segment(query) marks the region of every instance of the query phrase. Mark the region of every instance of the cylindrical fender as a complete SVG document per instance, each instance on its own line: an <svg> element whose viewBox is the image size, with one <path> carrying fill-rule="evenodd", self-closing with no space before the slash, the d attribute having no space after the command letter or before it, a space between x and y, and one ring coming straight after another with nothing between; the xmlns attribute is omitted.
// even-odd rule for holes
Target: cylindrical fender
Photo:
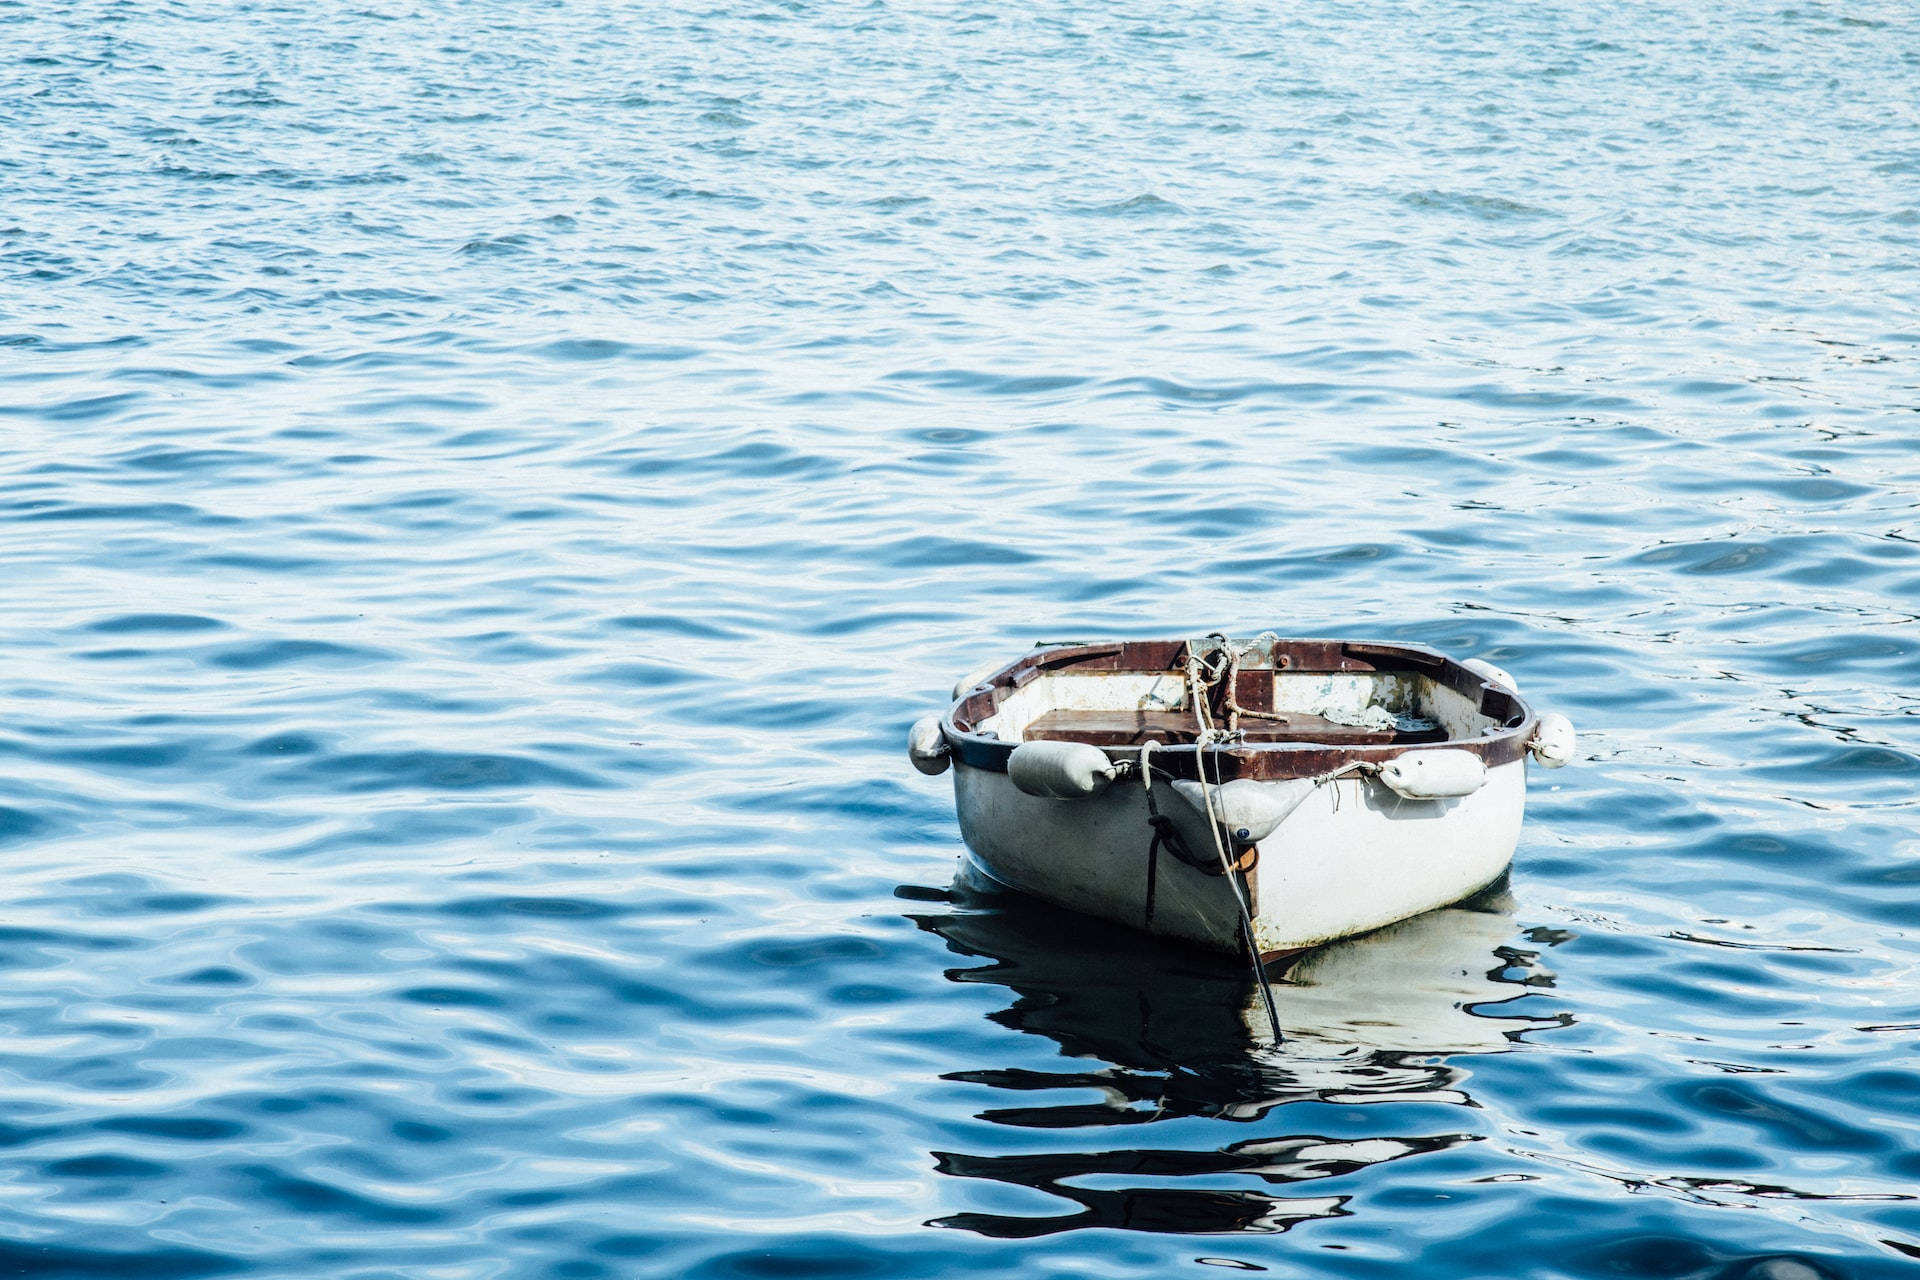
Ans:
<svg viewBox="0 0 1920 1280"><path fill-rule="evenodd" d="M1549 712L1541 717L1535 733L1528 746L1535 760L1545 768L1559 768L1570 762L1576 753L1577 740L1574 728L1566 716Z"/></svg>
<svg viewBox="0 0 1920 1280"><path fill-rule="evenodd" d="M1423 800L1462 797L1476 792L1485 783L1486 769L1482 758L1469 751L1458 749L1436 749L1406 752L1382 766L1378 776L1383 783L1403 798Z"/></svg>
<svg viewBox="0 0 1920 1280"><path fill-rule="evenodd" d="M1090 744L1056 741L1024 742L1014 748L1008 760L1008 774L1014 786L1026 794L1044 798L1067 799L1086 797L1102 792L1117 776L1118 770L1103 750Z"/></svg>
<svg viewBox="0 0 1920 1280"><path fill-rule="evenodd" d="M918 771L930 776L938 776L950 766L951 750L945 738L939 715L928 715L916 721L910 729L908 737L908 751L911 763Z"/></svg>

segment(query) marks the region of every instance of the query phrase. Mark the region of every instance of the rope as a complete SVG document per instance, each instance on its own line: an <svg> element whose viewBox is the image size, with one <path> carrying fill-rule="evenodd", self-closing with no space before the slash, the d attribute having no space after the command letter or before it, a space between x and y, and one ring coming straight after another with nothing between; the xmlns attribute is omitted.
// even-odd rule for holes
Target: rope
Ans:
<svg viewBox="0 0 1920 1280"><path fill-rule="evenodd" d="M1223 692L1229 719L1229 729L1237 732L1240 717L1283 723L1291 718L1290 714L1250 709L1242 706L1237 701L1237 679L1241 661L1264 642L1277 643L1279 637L1273 631L1265 631L1243 649L1233 650L1223 633L1213 633L1208 639L1218 639L1230 655L1228 675Z"/></svg>
<svg viewBox="0 0 1920 1280"><path fill-rule="evenodd" d="M1196 764L1208 818L1208 824L1224 876L1228 881L1237 910L1242 939L1276 1044L1280 1043L1283 1039L1269 980L1260 953L1253 926L1251 909L1243 876L1236 871L1225 847L1218 818L1213 805L1212 786L1207 777L1205 746L1204 741L1196 752Z"/></svg>
<svg viewBox="0 0 1920 1280"><path fill-rule="evenodd" d="M1156 741L1150 740L1142 744L1140 760L1136 766L1141 773L1149 823L1154 833L1149 847L1143 916L1143 929L1150 931L1154 919L1158 892L1158 870L1160 853L1164 848L1180 861L1203 872L1212 872L1207 859L1189 849L1175 820L1160 811L1152 787L1151 753L1162 746Z"/></svg>
<svg viewBox="0 0 1920 1280"><path fill-rule="evenodd" d="M1219 663L1210 665L1190 650L1187 663L1189 698L1199 729L1195 747L1195 762L1209 829L1221 867L1221 873L1227 880L1236 906L1241 935L1276 1045L1283 1037L1271 989L1255 935L1250 904L1243 877L1238 874L1226 849L1213 799L1213 784L1207 776L1207 749L1238 735L1232 686L1228 684L1229 728L1224 732L1213 727L1205 693L1224 676L1230 680L1237 674L1239 657L1225 637L1217 634L1224 657ZM1203 672L1209 677L1203 684L1201 677Z"/></svg>
<svg viewBox="0 0 1920 1280"><path fill-rule="evenodd" d="M1229 857L1213 795L1217 780L1208 778L1208 750L1241 739L1240 716L1284 721L1286 716L1246 709L1238 705L1236 684L1242 658L1273 633L1266 633L1246 649L1236 650L1223 634L1213 634L1218 646L1204 655L1189 648L1185 663L1189 706L1196 719L1195 770L1221 876L1228 882L1235 904L1239 931L1276 1045L1284 1040L1270 983L1260 955L1244 871ZM1174 821L1160 811L1152 789L1151 754L1162 745L1152 740L1142 743L1137 766L1142 778L1149 823L1154 833L1148 854L1142 929L1151 930L1157 905L1159 856L1163 847L1194 868L1210 872L1205 860L1188 848ZM1312 780L1316 788L1351 774L1377 772L1377 766L1356 760ZM1227 728L1218 728L1213 721L1208 693L1224 681ZM1217 775L1220 765L1215 751L1214 768Z"/></svg>
<svg viewBox="0 0 1920 1280"><path fill-rule="evenodd" d="M1157 890L1159 852L1171 827L1160 813L1153 795L1150 762L1151 751L1159 744L1151 739L1142 743L1138 766L1143 777L1145 798L1150 823L1155 833L1149 848L1143 917L1143 931L1150 932L1153 924Z"/></svg>

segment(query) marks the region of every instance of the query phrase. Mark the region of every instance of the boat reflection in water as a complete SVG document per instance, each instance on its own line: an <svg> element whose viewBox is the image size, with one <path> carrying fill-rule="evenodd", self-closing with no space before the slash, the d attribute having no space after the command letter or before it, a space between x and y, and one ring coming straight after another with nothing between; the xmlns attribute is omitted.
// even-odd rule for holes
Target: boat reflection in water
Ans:
<svg viewBox="0 0 1920 1280"><path fill-rule="evenodd" d="M1046 1037L1085 1066L982 1068L946 1077L1028 1097L1065 1090L1072 1099L993 1108L978 1118L1016 1130L1095 1130L1196 1119L1258 1123L1289 1102L1471 1104L1463 1088L1466 1072L1445 1058L1510 1050L1528 1034L1566 1020L1529 997L1553 984L1535 945L1564 941L1564 933L1519 930L1505 889L1304 955L1272 988L1285 1039L1276 1046L1245 967L1218 956L1167 944L994 888L965 873L950 891L903 889L902 896L944 902L946 909L910 916L956 952L988 963L948 971L954 981L1003 985L1013 998L993 1019L1013 1029ZM1350 1194L1279 1196L1266 1189L1222 1189L1222 1174L1297 1191L1360 1169L1476 1142L1479 1135L1450 1126L1417 1135L1379 1132L1370 1124L1363 1135L1292 1134L1249 1138L1206 1151L1097 1142L1093 1151L1063 1151L1057 1134L1031 1153L932 1153L941 1172L1029 1187L1073 1203L1072 1213L1039 1217L968 1211L932 1223L1012 1239L1094 1227L1181 1233L1276 1232L1308 1220L1350 1215ZM1168 1185L1183 1178L1206 1179L1204 1188Z"/></svg>

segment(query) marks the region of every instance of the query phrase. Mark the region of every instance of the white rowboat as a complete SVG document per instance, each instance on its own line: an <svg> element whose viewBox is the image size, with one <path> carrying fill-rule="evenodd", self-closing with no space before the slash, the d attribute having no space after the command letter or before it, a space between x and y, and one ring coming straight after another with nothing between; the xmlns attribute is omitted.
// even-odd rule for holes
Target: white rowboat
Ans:
<svg viewBox="0 0 1920 1280"><path fill-rule="evenodd" d="M1506 673L1484 662L1460 663L1422 647L1329 640L1282 640L1267 634L1249 643L1208 638L1045 647L958 688L949 711L914 725L908 751L922 773L952 771L961 832L977 868L1000 884L1109 921L1220 950L1251 949L1271 961L1463 900L1506 876L1525 809L1526 757L1553 768L1573 758L1574 732L1564 717L1535 715Z"/></svg>

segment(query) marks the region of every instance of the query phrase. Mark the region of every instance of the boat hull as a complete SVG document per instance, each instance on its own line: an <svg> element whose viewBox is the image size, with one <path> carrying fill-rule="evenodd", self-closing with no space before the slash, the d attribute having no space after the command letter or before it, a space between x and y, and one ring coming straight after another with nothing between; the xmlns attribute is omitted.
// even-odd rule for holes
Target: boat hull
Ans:
<svg viewBox="0 0 1920 1280"><path fill-rule="evenodd" d="M1274 958L1365 932L1468 898L1504 875L1512 861L1525 805L1525 762L1518 759L1487 769L1485 783L1470 795L1430 800L1404 799L1374 777L1353 776L1317 785L1271 834L1256 845L1257 857L1244 878L1262 956ZM1146 793L1138 784L1115 786L1096 795L1067 799L1033 796L1018 790L1005 772L958 763L952 769L962 837L977 868L998 882L1047 901L1123 925L1218 950L1242 948L1232 879L1198 869L1164 852L1155 859ZM1212 848L1205 824L1162 791L1158 807L1177 816L1190 849L1203 852ZM1148 906L1150 861L1153 881L1151 913Z"/></svg>

